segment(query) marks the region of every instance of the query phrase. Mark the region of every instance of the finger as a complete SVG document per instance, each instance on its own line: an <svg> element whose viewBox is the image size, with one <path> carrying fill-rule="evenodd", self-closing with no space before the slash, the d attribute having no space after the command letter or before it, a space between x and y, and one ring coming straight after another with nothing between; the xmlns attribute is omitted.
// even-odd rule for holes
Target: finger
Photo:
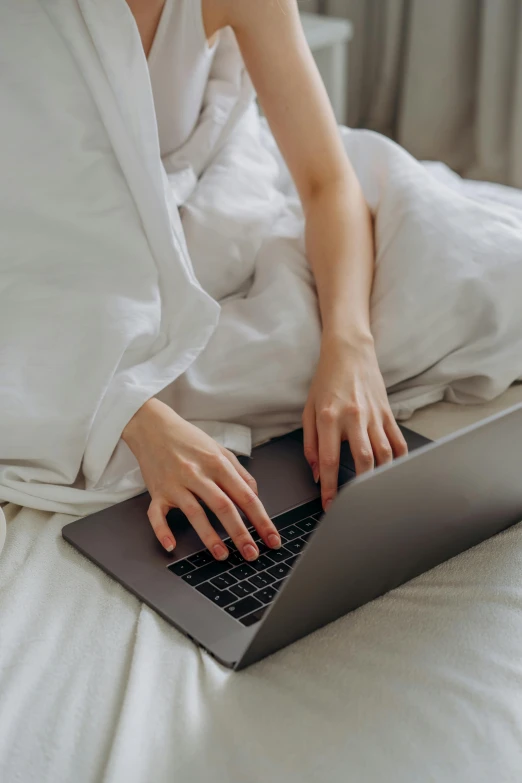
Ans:
<svg viewBox="0 0 522 783"><path fill-rule="evenodd" d="M316 415L314 407L308 406L304 410L302 419L304 436L304 454L309 464L313 474L314 480L317 483L319 479L319 466L318 441Z"/></svg>
<svg viewBox="0 0 522 783"><path fill-rule="evenodd" d="M222 561L227 559L230 552L210 523L207 516L202 507L194 495L186 489L182 489L177 494L177 503L179 508L185 515L203 543L216 560Z"/></svg>
<svg viewBox="0 0 522 783"><path fill-rule="evenodd" d="M276 549L281 547L281 539L276 527L270 519L263 505L256 494L251 489L238 475L231 465L229 470L225 464L224 470L217 479L219 485L224 491L244 513L255 528L267 546Z"/></svg>
<svg viewBox="0 0 522 783"><path fill-rule="evenodd" d="M235 455L227 449L223 448L222 451L224 455L229 461L242 478L254 492L258 495L258 487L255 479L246 469Z"/></svg>
<svg viewBox="0 0 522 783"><path fill-rule="evenodd" d="M198 489L198 494L201 499L215 514L232 539L238 550L247 561L256 560L259 555L258 548L242 520L236 507L230 497L215 483L209 479L204 479ZM248 489L251 494L256 497L252 490Z"/></svg>
<svg viewBox="0 0 522 783"><path fill-rule="evenodd" d="M368 428L368 434L375 459L375 465L380 466L392 462L394 456L392 447L386 434L383 425L373 422Z"/></svg>
<svg viewBox="0 0 522 783"><path fill-rule="evenodd" d="M405 456L408 452L408 445L399 427L392 414L390 413L389 417L384 420L384 428L389 441L394 453L395 457Z"/></svg>
<svg viewBox="0 0 522 783"><path fill-rule="evenodd" d="M149 506L148 512L148 516L150 523L159 542L169 553L173 551L176 545L176 540L166 521L166 515L172 506L162 498L153 498Z"/></svg>
<svg viewBox="0 0 522 783"><path fill-rule="evenodd" d="M374 455L372 445L369 438L366 423L362 420L358 420L350 425L347 430L346 434L354 461L357 475L368 472L374 468Z"/></svg>
<svg viewBox="0 0 522 783"><path fill-rule="evenodd" d="M337 417L331 409L326 409L318 413L317 424L319 451L319 470L321 485L321 492L323 508L326 512L337 493L339 472L341 434Z"/></svg>

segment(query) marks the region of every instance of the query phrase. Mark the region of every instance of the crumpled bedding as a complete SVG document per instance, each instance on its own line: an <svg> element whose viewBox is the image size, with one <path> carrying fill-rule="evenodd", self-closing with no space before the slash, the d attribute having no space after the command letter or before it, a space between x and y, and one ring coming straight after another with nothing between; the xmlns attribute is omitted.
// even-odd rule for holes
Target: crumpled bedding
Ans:
<svg viewBox="0 0 522 783"><path fill-rule="evenodd" d="M492 783L518 783L522 773L522 525L515 527L240 673L226 670L73 549L61 538L61 529L72 517L7 505L8 536L0 564L0 779L9 783L151 783L191 783L211 780L215 783L344 783L348 780L367 783ZM433 438L522 400L522 386L515 386L494 404L464 407L442 402L416 413L410 425Z"/></svg>
<svg viewBox="0 0 522 783"><path fill-rule="evenodd" d="M162 162L147 64L136 26L124 0L4 0L0 8L0 104L5 108L0 133L0 256L3 265L0 286L0 332L8 336L0 350L0 499L57 513L86 514L139 493L145 486L136 459L119 437L126 423L148 398L157 395L236 453L249 453L251 445L294 428L299 422L319 352L320 330L317 302L303 239L303 214L283 161L255 106L253 89L230 31L220 38L198 127L180 149ZM513 193L469 198L464 185L429 171L394 143L369 131L340 131L376 221L377 267L372 303L372 324L378 356L395 415L404 420L417 408L440 399L472 404L493 399L522 375L522 211Z"/></svg>
<svg viewBox="0 0 522 783"><path fill-rule="evenodd" d="M419 407L444 399L466 405L492 400L522 376L522 198L520 191L500 186L466 182L440 164L421 164L390 140L369 131L340 128L342 139L374 216L377 253L375 279L371 303L372 325L378 358L395 416L406 421ZM298 426L320 348L320 326L313 280L305 255L303 214L286 166L265 123L252 110L209 166L181 212L187 243L197 277L208 292L222 303L219 323L205 350L176 382L160 395L187 419L208 417L249 426L254 444ZM266 173L261 177L256 166L261 162Z"/></svg>

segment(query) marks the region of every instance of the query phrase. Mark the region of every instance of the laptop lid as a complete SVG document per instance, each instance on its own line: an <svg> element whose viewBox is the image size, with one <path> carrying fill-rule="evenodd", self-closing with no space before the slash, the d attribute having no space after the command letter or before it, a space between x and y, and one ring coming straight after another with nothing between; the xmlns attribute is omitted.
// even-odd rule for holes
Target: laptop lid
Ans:
<svg viewBox="0 0 522 783"><path fill-rule="evenodd" d="M374 472L357 478L344 487L317 529L269 611L265 615L236 667L240 670L514 524L522 520L522 404L445 438Z"/></svg>

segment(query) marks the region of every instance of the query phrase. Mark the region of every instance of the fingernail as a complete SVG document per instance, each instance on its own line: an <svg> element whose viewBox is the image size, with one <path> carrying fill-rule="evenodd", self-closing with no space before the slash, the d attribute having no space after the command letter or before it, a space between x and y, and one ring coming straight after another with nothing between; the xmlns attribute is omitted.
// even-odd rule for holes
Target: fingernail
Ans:
<svg viewBox="0 0 522 783"><path fill-rule="evenodd" d="M229 553L228 552L226 548L222 545L217 544L213 548L213 553L216 559L221 561L227 559Z"/></svg>
<svg viewBox="0 0 522 783"><path fill-rule="evenodd" d="M315 468L313 472L313 477L316 484L318 484L320 476L317 468Z"/></svg>
<svg viewBox="0 0 522 783"><path fill-rule="evenodd" d="M254 545L250 544L246 544L243 548L243 555L246 560L252 560L257 559L258 555L258 550Z"/></svg>
<svg viewBox="0 0 522 783"><path fill-rule="evenodd" d="M325 512L327 512L332 503L332 501L330 498L325 504Z"/></svg>
<svg viewBox="0 0 522 783"><path fill-rule="evenodd" d="M173 542L170 538L166 537L163 540L163 545L167 552L171 553L174 549L174 544Z"/></svg>
<svg viewBox="0 0 522 783"><path fill-rule="evenodd" d="M281 540L279 535L273 533L268 536L267 542L268 541L269 546L276 549L281 547Z"/></svg>

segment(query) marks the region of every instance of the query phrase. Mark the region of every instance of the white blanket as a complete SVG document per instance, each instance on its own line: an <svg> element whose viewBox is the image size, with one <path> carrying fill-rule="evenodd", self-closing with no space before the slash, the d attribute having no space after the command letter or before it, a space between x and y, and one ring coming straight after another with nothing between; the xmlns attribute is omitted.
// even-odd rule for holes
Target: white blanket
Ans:
<svg viewBox="0 0 522 783"><path fill-rule="evenodd" d="M522 529L521 525L442 566L237 675L226 670L64 542L60 529L71 517L9 506L7 543L0 564L0 781L9 783L359 783L519 783L522 771ZM414 416L413 425L433 438L522 399L521 386L514 388L493 407L439 404Z"/></svg>
<svg viewBox="0 0 522 783"><path fill-rule="evenodd" d="M493 399L522 375L522 210L520 193L512 189L466 183L443 166L421 165L397 145L376 133L340 128L344 144L375 218L377 265L372 301L372 326L380 364L395 416L404 420L423 405L443 399L461 403L477 403ZM271 135L252 110L213 162L182 209L182 220L195 272L207 291L222 302L221 320L206 349L174 385L161 396L188 419L210 418L241 423L252 428L255 443L298 426L319 351L320 330L314 286L305 253L303 215L290 177Z"/></svg>
<svg viewBox="0 0 522 783"><path fill-rule="evenodd" d="M0 106L5 107L0 130L0 240L1 284L0 498L23 505L70 513L86 513L139 492L145 486L135 459L119 437L126 422L155 393L236 451L248 451L252 443L289 429L299 422L319 350L320 332L316 296L304 249L302 211L272 137L259 120L250 83L231 35L222 37L200 124L185 146L161 165L148 69L137 31L123 0L4 0L0 9ZM341 131L376 221L377 272L372 301L372 322L378 354L395 413L402 418L436 398L475 403L498 395L522 374L522 210L516 206L474 200L436 178L393 143L373 133Z"/></svg>

